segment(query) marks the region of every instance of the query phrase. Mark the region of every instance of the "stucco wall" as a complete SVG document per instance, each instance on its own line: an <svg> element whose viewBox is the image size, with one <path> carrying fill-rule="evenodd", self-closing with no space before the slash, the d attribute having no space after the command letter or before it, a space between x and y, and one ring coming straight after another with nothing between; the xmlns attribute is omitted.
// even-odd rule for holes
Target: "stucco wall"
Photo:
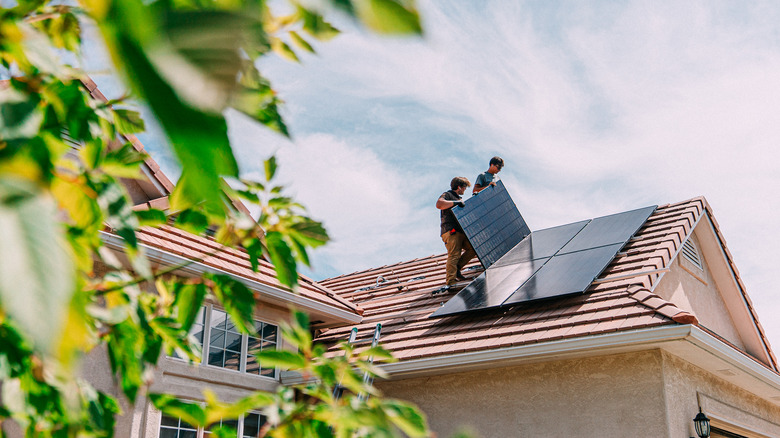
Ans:
<svg viewBox="0 0 780 438"><path fill-rule="evenodd" d="M659 350L649 351L573 360L543 363L440 376L393 381L377 382L377 386L388 396L415 402L427 414L432 428L441 437L448 437L461 428L468 428L481 437L556 437L569 436L592 437L613 437L634 436L636 431L643 431L643 436L668 437L662 370L662 357Z"/></svg>
<svg viewBox="0 0 780 438"><path fill-rule="evenodd" d="M719 419L728 430L748 436L759 436L776 437L780 436L780 407L779 407L719 378L713 374L669 354L665 352L662 355L665 393L668 407L670 436L682 437L696 436L693 426L692 419L698 411L699 403L705 413L716 423Z"/></svg>
<svg viewBox="0 0 780 438"><path fill-rule="evenodd" d="M682 253L678 255L671 267L653 291L663 298L672 302L680 308L694 314L702 325L718 334L740 348L745 349L743 342L728 311L707 263L695 232L692 238L699 251L700 258L704 269L700 269L683 257Z"/></svg>

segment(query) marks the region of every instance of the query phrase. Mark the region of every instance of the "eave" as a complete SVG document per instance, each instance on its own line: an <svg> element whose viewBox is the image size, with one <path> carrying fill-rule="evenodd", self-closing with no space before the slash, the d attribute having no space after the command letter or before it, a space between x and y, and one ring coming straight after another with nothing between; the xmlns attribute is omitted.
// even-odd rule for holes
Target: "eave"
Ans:
<svg viewBox="0 0 780 438"><path fill-rule="evenodd" d="M282 307L292 306L309 314L312 320L320 319L327 324L355 324L363 321L360 315L325 304L284 289L274 287L236 275L208 265L141 243L139 244L151 262L167 266L183 266L177 270L184 274L200 276L205 273L212 273L226 275L242 283L255 293L257 300ZM107 247L118 252L124 252L124 241L121 237L105 232L100 232L101 238Z"/></svg>

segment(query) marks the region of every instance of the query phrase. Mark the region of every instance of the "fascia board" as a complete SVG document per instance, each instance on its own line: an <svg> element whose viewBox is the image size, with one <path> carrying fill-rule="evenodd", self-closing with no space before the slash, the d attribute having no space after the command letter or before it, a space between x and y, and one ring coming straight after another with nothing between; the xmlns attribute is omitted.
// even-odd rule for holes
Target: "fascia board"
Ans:
<svg viewBox="0 0 780 438"><path fill-rule="evenodd" d="M681 340L690 334L691 325L674 325L647 329L590 336L498 349L411 360L379 365L389 374L391 379L402 379L449 372L458 372L531 363L550 360L560 360L602 354L625 352L658 347L660 343Z"/></svg>
<svg viewBox="0 0 780 438"><path fill-rule="evenodd" d="M687 337L687 341L693 345L702 349L751 377L762 382L767 385L780 392L780 374L770 369L765 365L739 351L731 346L724 343L697 327L692 327L691 334Z"/></svg>
<svg viewBox="0 0 780 438"><path fill-rule="evenodd" d="M331 306L294 293L260 283L204 264L139 242L150 260L169 266L188 264L179 270L188 274L199 275L206 273L212 273L230 276L243 284L266 300L284 306L291 304L302 310L319 315L328 316L350 325L362 322L362 316L346 311ZM109 248L120 251L124 250L124 241L121 237L101 231L101 238Z"/></svg>

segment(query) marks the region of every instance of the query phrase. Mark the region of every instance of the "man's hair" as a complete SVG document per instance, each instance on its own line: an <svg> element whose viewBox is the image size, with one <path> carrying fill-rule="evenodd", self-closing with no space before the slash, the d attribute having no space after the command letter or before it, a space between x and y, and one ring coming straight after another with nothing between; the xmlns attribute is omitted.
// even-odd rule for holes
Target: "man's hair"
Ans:
<svg viewBox="0 0 780 438"><path fill-rule="evenodd" d="M451 182L450 186L452 190L458 190L456 189L460 187L464 187L468 188L472 185L466 177L456 177L451 180Z"/></svg>
<svg viewBox="0 0 780 438"><path fill-rule="evenodd" d="M490 160L489 164L490 166L495 165L496 165L500 168L502 168L504 166L504 162L502 158L497 156L495 156Z"/></svg>

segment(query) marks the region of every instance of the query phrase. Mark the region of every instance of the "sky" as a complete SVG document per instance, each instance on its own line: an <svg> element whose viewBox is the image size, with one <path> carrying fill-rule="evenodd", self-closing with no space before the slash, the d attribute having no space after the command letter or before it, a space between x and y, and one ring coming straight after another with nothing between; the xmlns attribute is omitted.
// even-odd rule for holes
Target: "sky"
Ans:
<svg viewBox="0 0 780 438"><path fill-rule="evenodd" d="M315 218L325 223L333 242L313 252L311 277L319 279L445 252L439 235L439 213L433 205L455 175L475 179L495 154L504 157L505 167L499 174L529 226L534 230L656 204L661 205L704 195L708 200L771 342L780 346L780 299L771 280L780 263L779 196L780 178L780 2L704 1L592 1L588 2L420 0L425 32L423 38L386 38L366 33L340 17L335 20L345 33L329 42L315 44L317 55L301 54L301 65L273 58L259 66L285 101L283 112L294 138L290 142L233 112L228 113L230 134L244 177L259 176L263 160L275 152L280 162L280 179ZM141 141L169 175L178 174L172 155L155 137L156 126ZM109 76L98 70L90 72L102 88L113 88Z"/></svg>

